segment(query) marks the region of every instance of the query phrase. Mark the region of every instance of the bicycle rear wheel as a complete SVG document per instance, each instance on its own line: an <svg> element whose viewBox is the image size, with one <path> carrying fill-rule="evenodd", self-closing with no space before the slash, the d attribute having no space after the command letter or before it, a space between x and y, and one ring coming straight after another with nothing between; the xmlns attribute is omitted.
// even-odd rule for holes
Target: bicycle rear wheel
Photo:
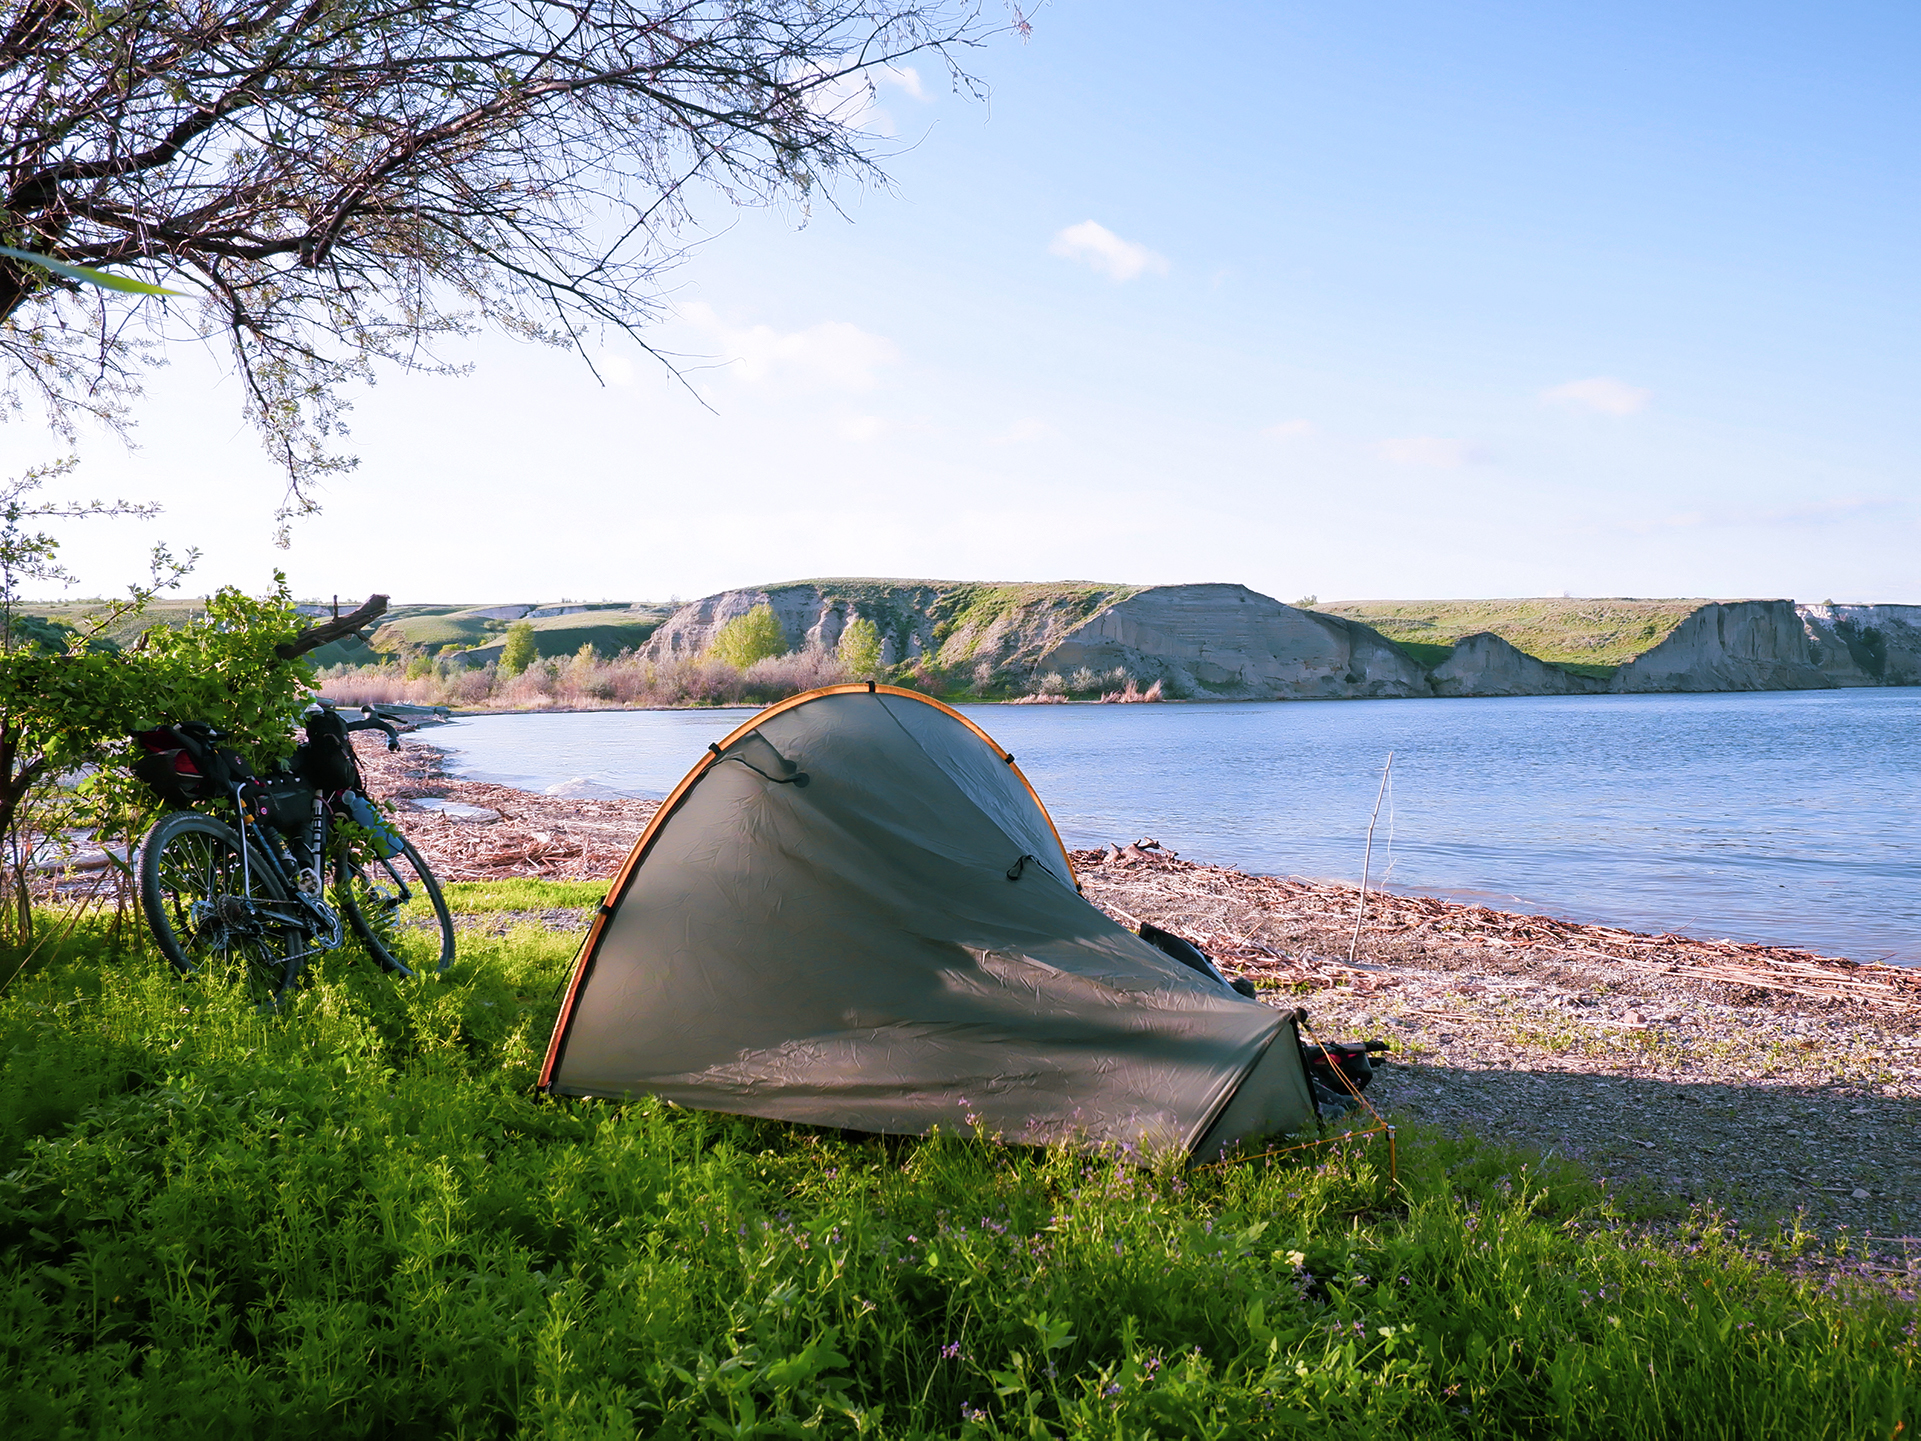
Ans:
<svg viewBox="0 0 1921 1441"><path fill-rule="evenodd" d="M209 817L185 811L166 814L149 833L140 851L139 878L143 909L160 952L183 974L194 975L219 965L243 966L252 981L277 997L287 983L290 933L286 925L259 914L260 905L283 907L290 898L270 862L254 849L243 872L241 837L230 827Z"/></svg>
<svg viewBox="0 0 1921 1441"><path fill-rule="evenodd" d="M400 852L384 860L341 852L335 870L336 897L350 925L380 965L405 977L446 970L455 957L455 935L451 916L436 879L411 843L400 839Z"/></svg>

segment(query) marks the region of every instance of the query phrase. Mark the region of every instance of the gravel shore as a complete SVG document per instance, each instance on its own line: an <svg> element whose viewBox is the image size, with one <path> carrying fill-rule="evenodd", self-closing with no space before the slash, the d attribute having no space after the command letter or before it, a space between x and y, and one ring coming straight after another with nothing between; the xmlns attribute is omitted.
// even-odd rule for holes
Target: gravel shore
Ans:
<svg viewBox="0 0 1921 1441"><path fill-rule="evenodd" d="M1900 1272L1921 1265L1921 969L1859 963L1787 948L1643 934L1413 896L1370 893L1356 940L1357 887L1251 874L1185 861L1146 841L1072 854L1087 897L1128 926L1150 921L1200 943L1230 975L1250 975L1273 1004L1304 1005L1325 1040L1380 1036L1395 1048L1367 1095L1384 1112L1456 1132L1470 1132L1582 1160L1656 1219L1706 1206L1758 1231L1795 1218L1830 1242L1845 1236L1864 1242L1870 1265ZM655 802L537 795L449 776L438 751L412 738L397 756L362 743L362 764L372 793L398 801L402 826L444 879L608 877L625 857ZM435 798L484 811L462 820L414 804ZM585 912L526 917L561 929L585 924Z"/></svg>

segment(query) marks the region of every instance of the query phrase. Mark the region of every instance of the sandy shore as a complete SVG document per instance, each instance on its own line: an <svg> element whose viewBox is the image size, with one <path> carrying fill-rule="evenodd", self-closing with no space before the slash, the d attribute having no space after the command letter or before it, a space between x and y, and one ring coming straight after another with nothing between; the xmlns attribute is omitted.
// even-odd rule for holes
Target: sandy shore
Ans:
<svg viewBox="0 0 1921 1441"><path fill-rule="evenodd" d="M1180 859L1149 843L1073 853L1088 898L1130 927L1149 920L1198 942L1230 973L1252 976L1272 1003L1305 1006L1324 1039L1383 1036L1397 1051L1368 1094L1379 1108L1455 1131L1469 1131L1581 1159L1628 1191L1638 1204L1681 1221L1697 1203L1759 1227L1803 1213L1807 1226L1827 1236L1872 1237L1878 1265L1921 1268L1921 1001L1921 969L1864 964L1787 948L1644 934L1414 896L1371 894L1355 944L1356 887L1248 874ZM411 737L397 756L361 743L369 790L400 802L402 826L443 878L611 876L657 806L651 801L555 798L451 777L434 748ZM413 804L437 798L480 808L489 815L460 821ZM548 917L548 925L585 925L585 914Z"/></svg>

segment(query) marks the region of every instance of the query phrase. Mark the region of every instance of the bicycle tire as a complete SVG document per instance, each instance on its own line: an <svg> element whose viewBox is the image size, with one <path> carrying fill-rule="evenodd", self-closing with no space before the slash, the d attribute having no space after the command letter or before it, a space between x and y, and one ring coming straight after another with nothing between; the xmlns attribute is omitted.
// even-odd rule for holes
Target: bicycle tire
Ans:
<svg viewBox="0 0 1921 1441"><path fill-rule="evenodd" d="M450 913L435 876L412 845L403 838L398 853L386 859L358 858L343 850L337 855L335 871L336 896L342 912L373 958L385 969L409 978L427 971L443 972L451 965L455 954L455 933ZM433 919L425 926L408 925L400 913L404 908L423 898Z"/></svg>
<svg viewBox="0 0 1921 1441"><path fill-rule="evenodd" d="M249 913L254 903L284 904L291 898L272 865L256 848L251 850L246 868L251 887L242 887L241 837L228 825L198 813L182 811L164 815L143 841L139 865L140 896L148 925L163 956L184 975L199 975L217 961L240 961L254 983L267 987L277 999L289 979L289 928L265 924Z"/></svg>

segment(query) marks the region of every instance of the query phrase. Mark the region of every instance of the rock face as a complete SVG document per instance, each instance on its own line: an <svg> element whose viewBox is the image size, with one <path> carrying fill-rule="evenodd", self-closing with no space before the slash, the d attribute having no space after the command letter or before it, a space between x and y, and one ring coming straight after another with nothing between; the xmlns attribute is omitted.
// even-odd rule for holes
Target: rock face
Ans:
<svg viewBox="0 0 1921 1441"><path fill-rule="evenodd" d="M880 633L883 664L913 663L944 682L995 695L1044 690L1080 694L1159 681L1169 698L1241 700L1377 698L1740 691L1921 684L1921 606L1798 605L1788 600L1709 602L1693 610L1658 643L1618 669L1610 681L1590 679L1540 660L1490 632L1465 635L1431 671L1368 625L1336 615L1288 606L1237 584L1204 584L1133 587L1082 583L1012 584L902 580L829 579L726 591L682 606L652 635L640 655L655 664L704 656L722 625L764 603L780 619L789 649L833 649L856 615L872 621Z"/></svg>
<svg viewBox="0 0 1921 1441"><path fill-rule="evenodd" d="M1827 679L1832 686L1921 685L1921 606L1808 604L1796 607L1808 638L1810 660Z"/></svg>
<svg viewBox="0 0 1921 1441"><path fill-rule="evenodd" d="M1610 688L1607 681L1584 677L1549 664L1523 652L1499 636L1484 631L1458 640L1445 660L1429 674L1435 696L1506 696L1604 693Z"/></svg>
<svg viewBox="0 0 1921 1441"><path fill-rule="evenodd" d="M1143 684L1158 680L1175 696L1218 699L1317 699L1425 696L1433 693L1421 668L1407 654L1369 628L1346 619L1293 608L1236 584L1198 584L1150 587L1103 609L1038 658L1037 670L1064 674L1083 668L1099 673L1122 669Z"/></svg>
<svg viewBox="0 0 1921 1441"><path fill-rule="evenodd" d="M1618 693L1783 690L1824 688L1832 684L1812 658L1806 627L1791 600L1757 600L1703 605L1650 650L1619 668L1610 688Z"/></svg>
<svg viewBox="0 0 1921 1441"><path fill-rule="evenodd" d="M682 606L652 636L640 655L655 663L696 658L709 650L721 626L765 603L781 622L790 649L835 649L847 624L858 615L874 623L879 633L884 665L919 660L944 668L985 668L985 675L1025 675L1044 652L1096 610L1136 592L1133 587L1080 584L997 584L906 580L829 579L723 592Z"/></svg>

